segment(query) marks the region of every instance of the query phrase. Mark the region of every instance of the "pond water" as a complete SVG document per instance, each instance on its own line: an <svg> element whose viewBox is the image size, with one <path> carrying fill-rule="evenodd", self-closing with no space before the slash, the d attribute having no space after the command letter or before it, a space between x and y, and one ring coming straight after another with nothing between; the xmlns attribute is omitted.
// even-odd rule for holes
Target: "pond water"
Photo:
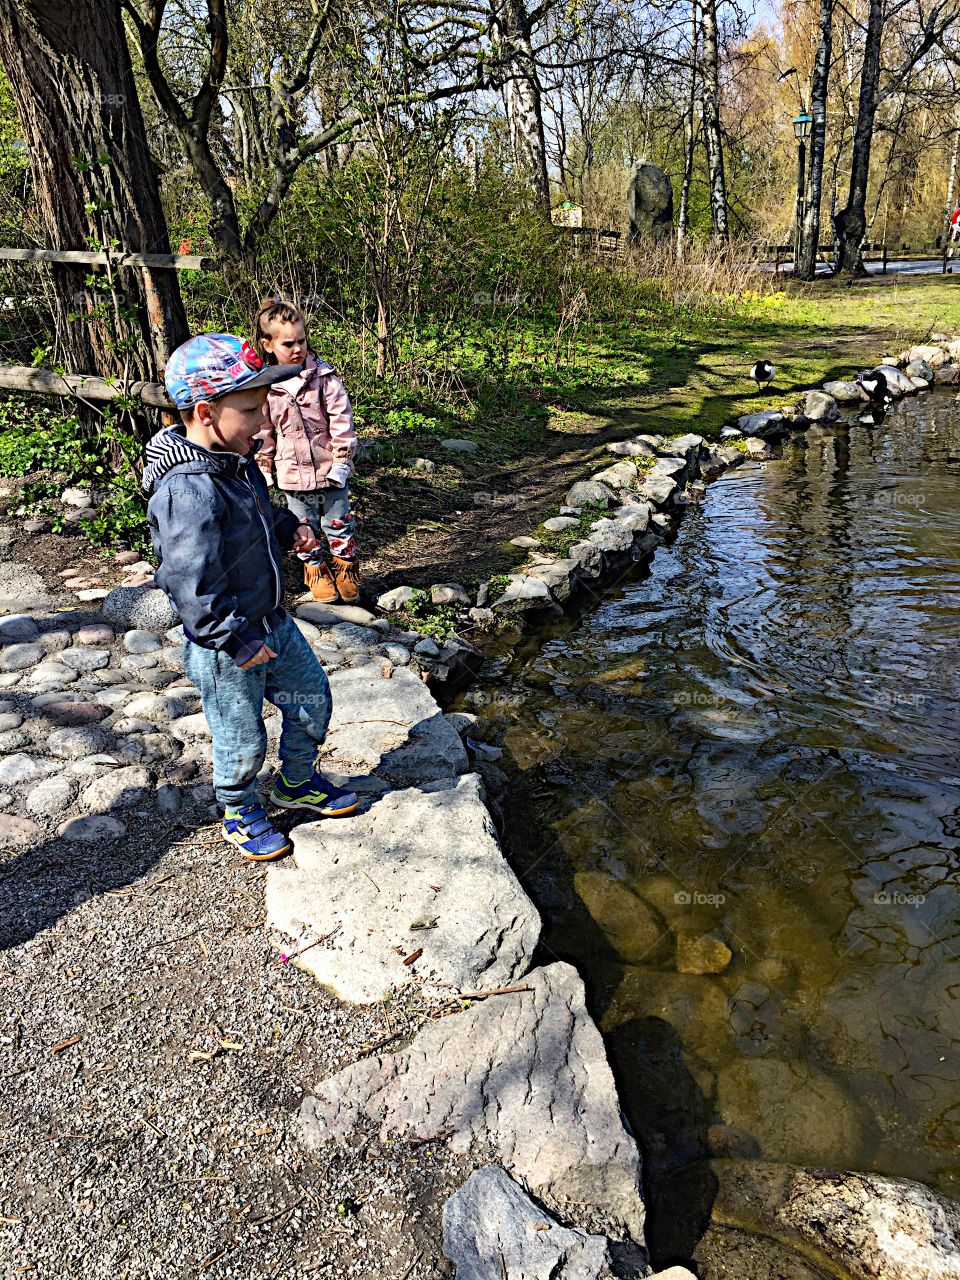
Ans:
<svg viewBox="0 0 960 1280"><path fill-rule="evenodd" d="M694 1242L672 1239L668 1207L691 1196L689 1170L713 1156L872 1170L913 1178L960 1196L960 914L957 895L960 822L960 408L951 395L935 393L899 404L882 425L816 428L785 443L783 459L742 467L711 485L702 506L688 508L674 541L578 622L559 621L492 666L481 713L501 722L507 757L522 773L507 822L513 864L545 916L544 959L569 958L583 973L645 1160L655 1253L689 1257Z"/></svg>

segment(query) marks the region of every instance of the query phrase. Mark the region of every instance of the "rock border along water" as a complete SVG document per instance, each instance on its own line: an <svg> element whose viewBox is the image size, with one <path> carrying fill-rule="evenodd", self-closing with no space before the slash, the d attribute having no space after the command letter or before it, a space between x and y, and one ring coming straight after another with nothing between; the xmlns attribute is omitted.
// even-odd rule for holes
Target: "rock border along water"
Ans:
<svg viewBox="0 0 960 1280"><path fill-rule="evenodd" d="M499 848L485 800L485 780L499 772L472 762L463 742L474 717L442 712L426 684L476 666L477 650L457 636L439 644L365 610L305 604L297 610L297 624L329 674L336 707L323 765L334 778L361 791L363 803L356 819L295 827L293 858L267 872L267 922L278 949L347 1001L382 1001L405 984L416 983L449 1000L452 1015L427 1024L409 1043L356 1062L317 1084L299 1111L305 1144L349 1143L363 1125L418 1140L442 1139L486 1169L453 1197L445 1215L447 1250L463 1277L498 1275L494 1241L507 1240L517 1269L546 1258L553 1276L584 1280L617 1274L647 1275L639 1150L622 1117L612 1074L577 971L562 962L533 968L540 918ZM208 778L210 743L196 690L182 674L181 631L162 594L146 585L121 587L103 600L103 614L53 609L0 617L0 848L17 849L46 839L97 844L124 838L130 820L210 819L215 813ZM581 503L600 501L608 507L563 557L537 549L488 606L485 595L475 605L459 584L438 584L434 601L457 605L478 625L507 612L518 627L535 615L569 608L583 587L599 588L656 548L710 479L749 456L769 457L787 432L840 417L829 391L817 391L800 410L780 408L746 416L724 433L739 444L712 446L693 433L674 439L644 435L610 448L621 459L570 488L562 513L574 518ZM914 348L889 367L907 366L897 390L960 380L960 339L944 348ZM890 1277L960 1273L933 1267L921 1224ZM401 587L380 602L388 609L410 598ZM942 1264L943 1230L939 1220L930 1230ZM273 745L280 717L266 720ZM530 1233L555 1231L555 1238L538 1242ZM631 458L653 459L642 474ZM661 1275L691 1277L682 1267Z"/></svg>

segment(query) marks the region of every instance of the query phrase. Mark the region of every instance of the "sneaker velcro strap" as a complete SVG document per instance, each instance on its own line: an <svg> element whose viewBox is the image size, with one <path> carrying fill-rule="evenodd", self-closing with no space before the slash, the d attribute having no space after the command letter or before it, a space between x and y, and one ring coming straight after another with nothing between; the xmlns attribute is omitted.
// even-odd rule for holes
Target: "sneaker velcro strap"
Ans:
<svg viewBox="0 0 960 1280"><path fill-rule="evenodd" d="M272 825L267 817L264 809L258 806L252 807L240 810L240 820L248 836L255 839L272 831Z"/></svg>

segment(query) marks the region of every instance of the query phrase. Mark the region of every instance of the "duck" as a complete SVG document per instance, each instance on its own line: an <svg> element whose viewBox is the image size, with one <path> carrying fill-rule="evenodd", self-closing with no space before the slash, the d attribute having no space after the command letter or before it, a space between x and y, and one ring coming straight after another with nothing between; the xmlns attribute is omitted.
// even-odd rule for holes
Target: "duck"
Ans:
<svg viewBox="0 0 960 1280"><path fill-rule="evenodd" d="M772 383L776 373L776 368L770 361L763 359L755 363L750 369L749 374L750 378L756 382L758 393Z"/></svg>
<svg viewBox="0 0 960 1280"><path fill-rule="evenodd" d="M860 373L856 381L872 407L885 409L893 398L885 374L879 369L872 369Z"/></svg>

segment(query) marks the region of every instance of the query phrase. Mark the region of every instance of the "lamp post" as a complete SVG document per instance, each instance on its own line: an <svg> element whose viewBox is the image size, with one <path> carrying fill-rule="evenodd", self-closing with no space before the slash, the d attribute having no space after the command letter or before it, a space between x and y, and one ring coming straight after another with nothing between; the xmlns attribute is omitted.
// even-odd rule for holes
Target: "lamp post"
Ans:
<svg viewBox="0 0 960 1280"><path fill-rule="evenodd" d="M797 272L800 254L805 201L804 196L806 157L806 144L811 132L813 119L804 107L793 121L793 129L798 142L798 165L794 264L794 276Z"/></svg>

